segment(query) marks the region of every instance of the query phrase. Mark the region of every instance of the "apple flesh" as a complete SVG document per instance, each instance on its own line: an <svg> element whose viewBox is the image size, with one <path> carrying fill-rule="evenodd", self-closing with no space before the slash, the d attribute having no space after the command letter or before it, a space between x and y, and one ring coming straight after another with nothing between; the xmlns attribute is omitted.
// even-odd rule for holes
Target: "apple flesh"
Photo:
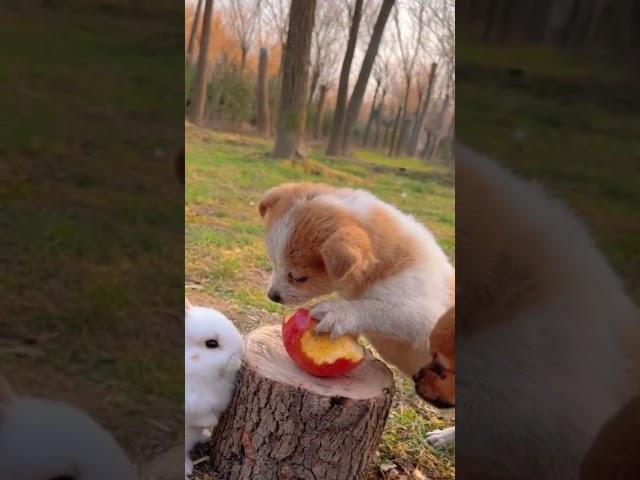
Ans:
<svg viewBox="0 0 640 480"><path fill-rule="evenodd" d="M282 332L284 346L288 354L297 366L309 374L320 377L334 377L346 374L356 368L365 359L365 349L352 336L342 336L332 341L328 335L315 333L314 329L318 323L317 319L312 318L309 311L301 308L296 311L292 316L283 323Z"/></svg>

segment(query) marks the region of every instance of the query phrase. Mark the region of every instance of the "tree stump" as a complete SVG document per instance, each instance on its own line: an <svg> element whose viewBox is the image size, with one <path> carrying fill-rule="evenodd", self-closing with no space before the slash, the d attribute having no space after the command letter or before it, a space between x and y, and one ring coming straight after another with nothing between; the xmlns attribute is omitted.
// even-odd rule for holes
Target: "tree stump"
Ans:
<svg viewBox="0 0 640 480"><path fill-rule="evenodd" d="M282 342L280 326L266 326L255 330L247 336L247 349L234 396L228 409L222 416L209 444L210 463L204 469L211 468L222 478L230 480L264 480L307 479L340 480L363 479L376 450L391 406L394 390L393 376L386 365L369 354L362 365L344 377L324 379L311 376L300 370L287 355Z"/></svg>

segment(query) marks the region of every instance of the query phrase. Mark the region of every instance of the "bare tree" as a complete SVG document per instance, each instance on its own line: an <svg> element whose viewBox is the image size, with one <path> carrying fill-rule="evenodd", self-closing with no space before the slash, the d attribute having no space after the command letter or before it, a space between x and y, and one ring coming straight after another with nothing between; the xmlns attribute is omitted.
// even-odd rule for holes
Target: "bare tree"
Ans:
<svg viewBox="0 0 640 480"><path fill-rule="evenodd" d="M310 57L311 37L314 25L316 0L292 0L287 38L283 61L280 105L278 114L276 139L272 155L276 158L292 158L296 153L300 154L300 147L303 140L306 112L306 107Z"/></svg>
<svg viewBox="0 0 640 480"><path fill-rule="evenodd" d="M376 87L373 98L369 117L363 137L362 146L366 148L371 127L375 116L378 120L378 128L379 126L379 119L381 110L384 103L387 91L386 87L386 83L389 72L389 68L388 57L378 55L373 68L373 75L376 83ZM382 88L382 97L379 103L376 103L379 89Z"/></svg>
<svg viewBox="0 0 640 480"><path fill-rule="evenodd" d="M357 121L370 75L381 43L388 18L395 4L395 0L384 0L380 9L366 53L350 100L348 109L340 138L340 150L343 154L347 152L354 126Z"/></svg>
<svg viewBox="0 0 640 480"><path fill-rule="evenodd" d="M404 97L402 108L403 111L401 124L403 131L407 124L406 120L408 116L408 104L414 70L417 58L425 39L423 35L427 26L428 14L427 2L422 0L408 2L407 9L408 16L411 21L412 29L403 28L403 23L400 19L401 8L397 8L395 12L394 21L398 42L401 65L405 84ZM393 153L398 156L403 145L404 131L396 139L396 143Z"/></svg>
<svg viewBox="0 0 640 480"><path fill-rule="evenodd" d="M335 156L339 154L341 149L342 137L345 124L348 91L348 87L351 65L355 51L360 21L361 20L363 0L356 0L352 18L347 47L342 65L339 84L330 137L326 151L327 155Z"/></svg>
<svg viewBox="0 0 640 480"><path fill-rule="evenodd" d="M268 81L267 76L268 56L266 48L260 48L256 95L256 107L257 129L259 135L268 136L270 131L270 120L268 96Z"/></svg>
<svg viewBox="0 0 640 480"><path fill-rule="evenodd" d="M422 131L425 117L429 107L436 78L435 76L438 64L433 62L430 69L426 91L421 99L418 103L418 107L416 111L415 122L411 134L407 151L408 156L415 156L420 133Z"/></svg>
<svg viewBox="0 0 640 480"><path fill-rule="evenodd" d="M230 31L239 46L241 53L240 72L244 71L249 50L252 44L259 16L258 13L260 9L260 0L228 0L225 18Z"/></svg>
<svg viewBox="0 0 640 480"><path fill-rule="evenodd" d="M291 4L291 0L262 0L262 5L265 15L265 19L267 23L276 34L281 48L281 58L278 76L281 77L282 73L284 54L286 44L289 22L289 13Z"/></svg>
<svg viewBox="0 0 640 480"><path fill-rule="evenodd" d="M328 83L334 72L334 67L338 57L340 32L341 27L340 20L340 12L332 2L322 2L318 7L316 14L316 24L312 36L312 67L311 82L309 91L308 104L311 104L315 93L318 87L321 83Z"/></svg>
<svg viewBox="0 0 640 480"><path fill-rule="evenodd" d="M200 47L196 72L195 91L195 96L190 115L191 121L197 125L202 124L206 100L206 94L208 78L208 71L207 67L208 55L210 45L211 27L213 12L213 0L205 0L205 4L203 22L203 30L200 41Z"/></svg>
<svg viewBox="0 0 640 480"><path fill-rule="evenodd" d="M193 64L193 50L195 43L195 39L197 31L199 27L203 0L198 0L198 1L192 25L187 48L187 57L189 64Z"/></svg>
<svg viewBox="0 0 640 480"><path fill-rule="evenodd" d="M402 105L399 105L398 108L394 123L393 124L393 129L391 135L388 155L392 157L395 147L396 139L398 132L398 125L401 117L402 109Z"/></svg>
<svg viewBox="0 0 640 480"><path fill-rule="evenodd" d="M324 83L319 86L319 96L316 111L316 119L314 129L314 139L317 140L321 139L322 135L322 129L324 117L324 112L326 99L326 95L328 90L328 86Z"/></svg>

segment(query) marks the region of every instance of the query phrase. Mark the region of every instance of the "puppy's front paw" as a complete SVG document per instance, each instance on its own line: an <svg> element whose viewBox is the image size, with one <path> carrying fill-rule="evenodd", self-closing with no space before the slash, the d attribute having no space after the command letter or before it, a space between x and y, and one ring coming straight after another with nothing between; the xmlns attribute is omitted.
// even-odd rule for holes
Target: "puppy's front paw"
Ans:
<svg viewBox="0 0 640 480"><path fill-rule="evenodd" d="M426 434L426 441L435 447L445 447L455 442L455 427L451 427L441 430L434 430Z"/></svg>
<svg viewBox="0 0 640 480"><path fill-rule="evenodd" d="M314 330L319 333L329 333L331 338L334 339L344 335L356 335L360 334L357 322L354 313L346 302L336 301L331 302L322 302L311 310L311 317L321 320Z"/></svg>

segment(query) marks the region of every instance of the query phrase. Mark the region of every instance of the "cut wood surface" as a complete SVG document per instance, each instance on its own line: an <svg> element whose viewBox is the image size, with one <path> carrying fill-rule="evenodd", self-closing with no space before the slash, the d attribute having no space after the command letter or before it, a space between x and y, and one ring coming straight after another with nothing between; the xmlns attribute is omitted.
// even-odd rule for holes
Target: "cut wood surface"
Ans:
<svg viewBox="0 0 640 480"><path fill-rule="evenodd" d="M393 397L394 387L392 374L385 364L368 354L364 362L348 375L337 378L319 378L311 376L300 370L287 355L282 342L280 326L266 326L255 330L247 336L247 349L237 388L229 407L221 418L210 443L203 452L210 460L197 466L197 478L206 478L213 473L224 479L277 479L344 480L364 478L380 439Z"/></svg>

